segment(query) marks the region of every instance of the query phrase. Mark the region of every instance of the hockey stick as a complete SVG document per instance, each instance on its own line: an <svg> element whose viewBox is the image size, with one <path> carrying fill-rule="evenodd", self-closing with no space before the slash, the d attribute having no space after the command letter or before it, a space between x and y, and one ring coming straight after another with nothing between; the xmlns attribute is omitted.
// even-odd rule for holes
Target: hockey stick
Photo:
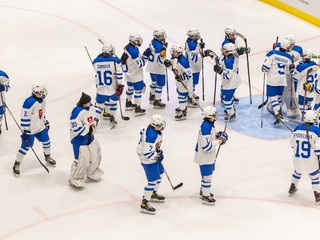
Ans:
<svg viewBox="0 0 320 240"><path fill-rule="evenodd" d="M168 103L169 101L169 91L168 78L168 72L166 68L166 77L165 75L166 79L166 84L167 98Z"/></svg>
<svg viewBox="0 0 320 240"><path fill-rule="evenodd" d="M288 126L287 125L286 123L285 125L285 121L281 118L277 117L277 118L289 131L293 132L293 130Z"/></svg>
<svg viewBox="0 0 320 240"><path fill-rule="evenodd" d="M174 186L173 185L169 176L167 172L162 163L161 164L164 170L166 176L173 190L175 190L183 186L183 182L179 183L178 185Z"/></svg>
<svg viewBox="0 0 320 240"><path fill-rule="evenodd" d="M202 98L204 102L205 100L205 95L204 93L205 87L204 83L205 85L204 78L204 62L203 57L202 55L201 63L202 79ZM204 39L200 38L200 43L203 44L203 40ZM201 48L202 50L202 54L203 52L203 48Z"/></svg>
<svg viewBox="0 0 320 240"><path fill-rule="evenodd" d="M47 172L48 174L49 172L48 168L42 163L42 162L39 158L32 146L30 144L28 140L25 140L33 152L39 162ZM22 133L24 133L22 129L20 127L18 123L10 110L6 104L5 105L5 106L9 112L9 113L13 119L17 126L21 132Z"/></svg>
<svg viewBox="0 0 320 240"><path fill-rule="evenodd" d="M250 72L249 65L249 60L248 53L246 50L247 69L248 73L248 77L249 91L250 100L250 104L252 104L252 100L251 87ZM246 49L248 47L247 43L247 39L241 34L237 32L236 35L237 33L237 37L238 36L244 40L245 45Z"/></svg>
<svg viewBox="0 0 320 240"><path fill-rule="evenodd" d="M224 128L223 133L225 133L229 122L231 117L232 116L229 116L226 123ZM216 160L217 159L218 155L220 150L221 144L219 144L216 155ZM216 161L215 159L215 163Z"/></svg>
<svg viewBox="0 0 320 240"><path fill-rule="evenodd" d="M263 106L264 102L265 88L265 77L266 73L264 73L263 78L263 88L262 101L262 105L263 105L261 109L262 109L261 112L261 128L263 128L263 118L264 114L263 116L264 104ZM259 110L259 107L258 108Z"/></svg>
<svg viewBox="0 0 320 240"><path fill-rule="evenodd" d="M304 118L306 103L306 95L307 91L305 88L304 95L304 102L302 114L302 120L301 120L303 123ZM306 76L306 82L304 83L308 83L308 79L309 75L313 70L313 68L309 68L307 71Z"/></svg>
<svg viewBox="0 0 320 240"><path fill-rule="evenodd" d="M1 91L0 95L1 93L1 101L4 108L4 115L3 113L5 122L6 129L8 132L8 125L6 115L5 109L6 107L6 103L4 101L3 94Z"/></svg>

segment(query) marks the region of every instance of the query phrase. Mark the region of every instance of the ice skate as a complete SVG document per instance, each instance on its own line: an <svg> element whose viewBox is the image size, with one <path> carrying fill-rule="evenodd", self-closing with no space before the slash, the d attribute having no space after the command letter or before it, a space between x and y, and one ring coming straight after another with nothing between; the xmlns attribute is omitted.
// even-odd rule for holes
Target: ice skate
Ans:
<svg viewBox="0 0 320 240"><path fill-rule="evenodd" d="M153 103L155 100L155 95L150 93L149 98L149 103L152 104L153 104Z"/></svg>
<svg viewBox="0 0 320 240"><path fill-rule="evenodd" d="M55 166L56 165L56 161L49 155L51 154L45 154L44 152L45 160L45 161L51 165L51 166Z"/></svg>
<svg viewBox="0 0 320 240"><path fill-rule="evenodd" d="M114 127L115 129L116 124L117 126L117 121L115 119L113 115L110 115L110 129L111 131Z"/></svg>
<svg viewBox="0 0 320 240"><path fill-rule="evenodd" d="M176 113L175 120L178 121L186 120L187 119L186 115L187 117L187 110L183 110L183 111L181 110L177 112Z"/></svg>
<svg viewBox="0 0 320 240"><path fill-rule="evenodd" d="M126 99L126 101L125 110L127 111L136 110L134 109L138 106L137 105L132 103L130 100Z"/></svg>
<svg viewBox="0 0 320 240"><path fill-rule="evenodd" d="M156 109L164 109L166 106L166 104L162 103L161 100L154 100L153 104L153 108Z"/></svg>
<svg viewBox="0 0 320 240"><path fill-rule="evenodd" d="M236 117L236 116L235 112L234 114L230 116L227 116L223 119L227 122L229 118L229 122L235 121Z"/></svg>
<svg viewBox="0 0 320 240"><path fill-rule="evenodd" d="M13 168L13 173L17 178L20 174L20 162L15 161Z"/></svg>
<svg viewBox="0 0 320 240"><path fill-rule="evenodd" d="M201 200L202 198L202 204L207 205L214 205L216 201L213 197L209 196L202 196Z"/></svg>
<svg viewBox="0 0 320 240"><path fill-rule="evenodd" d="M200 199L202 199L203 195L202 189L200 189L199 196ZM210 197L212 197L213 199L214 195L213 193L212 193L210 193Z"/></svg>
<svg viewBox="0 0 320 240"><path fill-rule="evenodd" d="M138 105L135 109L134 114L136 117L139 116L144 115L146 111L145 109L141 109L140 105L139 107Z"/></svg>
<svg viewBox="0 0 320 240"><path fill-rule="evenodd" d="M153 191L150 201L150 202L154 202L163 203L165 202L165 197L159 194L155 191Z"/></svg>
<svg viewBox="0 0 320 240"><path fill-rule="evenodd" d="M289 196L291 196L295 194L298 190L298 189L294 183L291 183L288 193L289 193Z"/></svg>
<svg viewBox="0 0 320 240"><path fill-rule="evenodd" d="M233 100L235 103L239 103L239 98L238 98L234 96L233 99Z"/></svg>
<svg viewBox="0 0 320 240"><path fill-rule="evenodd" d="M298 110L300 109L287 109L286 115L288 115L286 116L290 118L294 118L298 116L299 116L300 111Z"/></svg>
<svg viewBox="0 0 320 240"><path fill-rule="evenodd" d="M144 197L140 206L141 210L140 208L140 212L146 214L155 215L156 209L152 207L149 203L149 201L147 201Z"/></svg>
<svg viewBox="0 0 320 240"><path fill-rule="evenodd" d="M197 108L198 106L199 105L195 102L194 101L193 99L188 97L187 104L187 106L193 108Z"/></svg>
<svg viewBox="0 0 320 240"><path fill-rule="evenodd" d="M109 114L111 113L103 112L103 119L105 120L109 120L111 115Z"/></svg>
<svg viewBox="0 0 320 240"><path fill-rule="evenodd" d="M314 190L314 194L317 207L318 206L320 205L320 193L315 191Z"/></svg>

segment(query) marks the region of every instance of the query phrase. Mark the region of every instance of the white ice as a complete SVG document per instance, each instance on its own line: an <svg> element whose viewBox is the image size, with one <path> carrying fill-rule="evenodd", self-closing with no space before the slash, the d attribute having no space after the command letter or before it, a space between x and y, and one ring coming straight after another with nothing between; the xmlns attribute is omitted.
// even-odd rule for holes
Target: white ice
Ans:
<svg viewBox="0 0 320 240"><path fill-rule="evenodd" d="M69 187L67 181L70 167L73 160L73 154L69 138L69 115L83 91L95 97L94 73L84 49L87 45L92 58L101 52L99 38L114 44L118 56L127 43L129 32L136 31L145 39L141 51L147 47L152 37L152 30L160 26L167 31L169 46L176 42L184 43L188 27L197 27L206 43L206 47L218 52L224 37L224 27L232 25L247 38L252 51L250 58L252 95L262 95L262 81L261 64L267 51L278 36L282 38L289 33L296 35L299 45L319 48L320 33L319 28L256 0L202 0L198 1L178 0L173 1L133 0L44 0L0 0L1 37L0 42L0 68L8 73L11 81L11 89L7 96L7 103L16 120L20 120L20 110L24 99L30 95L31 83L38 81L44 82L48 90L47 117L51 124L52 155L57 161L57 166L49 168L51 174L47 174L30 150L21 165L21 177L15 178L12 173L12 168L20 142L20 133L11 116L7 114L9 131L4 130L0 138L1 153L0 160L0 193L1 197L0 214L0 239L80 239L162 239L244 239L248 240L295 239L306 239L319 236L320 211L315 206L310 180L306 177L301 180L298 193L290 198L287 193L293 168L288 138L277 140L260 140L228 129L229 141L221 148L214 173L213 188L217 201L215 206L203 206L198 198L200 179L199 167L192 162L197 134L202 118L199 109L190 109L187 122L174 122L174 108L178 106L173 75L169 73L170 101L166 110L153 110L147 100L147 93L143 97L143 107L148 110L144 117L134 117L131 112L125 112L131 121L122 121L118 115L118 126L112 131L108 130L108 122L101 123L96 136L102 147L103 154L102 167L105 171L104 179L98 183L88 182L84 190L76 191ZM167 124L164 134L163 148L165 156L164 164L174 184L184 182L183 188L173 191L165 177L158 191L167 197L165 204L154 204L157 210L156 216L143 215L139 211L144 186L146 182L143 170L135 153L140 129L147 126L150 116L157 112L165 116ZM212 104L214 75L211 60L205 60L206 101L201 101L202 106ZM248 86L245 57L241 57L240 69L243 82L237 92L241 104L248 104ZM34 148L43 161L41 145L37 141ZM216 129L223 130L224 122L216 122ZM150 82L149 75L145 74L146 84ZM196 93L201 95L201 84ZM165 103L166 95L164 91L163 98Z"/></svg>

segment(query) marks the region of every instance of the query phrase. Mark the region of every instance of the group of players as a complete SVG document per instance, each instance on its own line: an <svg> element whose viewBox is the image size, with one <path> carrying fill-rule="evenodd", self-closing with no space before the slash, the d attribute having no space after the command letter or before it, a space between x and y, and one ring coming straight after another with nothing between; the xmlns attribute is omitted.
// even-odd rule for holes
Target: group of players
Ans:
<svg viewBox="0 0 320 240"><path fill-rule="evenodd" d="M138 34L132 33L121 57L117 58L113 45L108 43L103 44L102 53L95 58L92 63L96 71L96 86L97 92L94 106L89 95L83 93L76 106L72 111L70 118L70 135L74 153L74 160L70 172L69 183L72 187L81 188L85 187L85 177L89 178L95 181L99 181L103 175L103 171L100 167L101 157L101 149L99 143L94 137L95 130L103 115L109 118L112 129L117 123L115 119L118 102L124 88L122 81L124 73L127 84L126 97L126 110L134 110L136 117L145 114L145 109L141 108L141 97L145 89L143 74L143 66L150 73L151 79L149 100L155 109L162 109L166 106L161 99L162 92L167 80L167 69L172 70L175 76L179 105L176 111L175 120L184 120L187 116L187 107L198 107L199 97L195 95L194 91L199 82L202 59L208 56L215 59L214 71L221 76L221 98L227 116L224 120L228 122L235 119L234 96L236 90L240 83L238 67L239 54L250 53L250 47L238 47L236 40L237 33L233 27L226 27L225 32L226 36L221 48L222 55L218 57L211 49L204 50L205 46L197 29L189 29L187 33L188 37L185 47L176 44L171 47L171 59L166 58L167 47L166 34L163 29L156 29L153 33L154 37L149 46L141 55L138 48L142 45L142 37ZM294 131L296 141L292 140L291 144L295 149L297 159L306 158L315 158L320 152L317 141L320 136L320 131L315 127L314 112L310 111L312 99L307 93L318 92L317 83L317 74L313 75L315 64L311 61L312 55L311 51L299 47L292 43L295 38L291 35L279 43L275 43L274 49L269 52L263 65L263 70L267 76L267 96L277 121L283 121L281 106L281 99L286 81L290 80L290 107L299 105L303 112L305 124L299 125ZM141 136L137 148L137 153L143 167L148 182L144 189L144 195L141 205L141 213L155 214L155 209L150 205L149 201L164 202L165 198L157 192L164 170L161 162L164 158L161 148L162 138L162 132L165 127L165 119L160 115L154 114L148 127L140 132ZM45 116L47 91L44 85L36 82L32 87L32 95L26 99L22 107L20 128L22 132L22 143L16 158L13 168L14 175L20 175L20 164L26 154L33 144L36 137L42 143L45 159L51 166L56 164L50 153L50 139L48 133L50 126ZM211 182L215 159L217 146L226 143L228 136L225 132L216 132L214 125L217 115L217 111L214 106L206 106L203 111L204 118L199 131L194 161L200 166L201 178L200 198L204 204L214 204L215 200L211 190ZM9 79L6 73L1 71L0 76L1 105L0 110L0 124L6 107L3 92L10 90ZM320 203L319 186L319 171L312 168L312 172L308 169L315 192L316 201ZM293 175L293 180L289 193L296 193L297 180L303 172L298 166ZM299 84L304 89L304 97L301 101L299 93L297 99L293 88L298 94ZM292 56L294 51L298 52L301 59L294 62ZM287 107L289 116L289 110L293 109L292 117L297 114L297 109ZM298 137L309 140L307 146L305 140L297 140ZM306 82L301 83L304 75ZM306 130L306 134L298 132ZM293 80L289 77L292 72Z"/></svg>

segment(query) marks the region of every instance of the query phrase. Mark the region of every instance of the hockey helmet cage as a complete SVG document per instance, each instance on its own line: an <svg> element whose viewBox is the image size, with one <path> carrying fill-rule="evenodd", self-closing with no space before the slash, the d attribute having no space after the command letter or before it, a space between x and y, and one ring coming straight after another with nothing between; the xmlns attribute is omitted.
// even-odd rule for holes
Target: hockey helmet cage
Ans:
<svg viewBox="0 0 320 240"><path fill-rule="evenodd" d="M102 53L105 53L111 56L115 53L115 49L113 45L108 43L105 43L102 48Z"/></svg>
<svg viewBox="0 0 320 240"><path fill-rule="evenodd" d="M39 83L41 82L37 82L32 85L32 94L33 94L38 98L45 98L47 95L47 91L44 85L45 84Z"/></svg>
<svg viewBox="0 0 320 240"><path fill-rule="evenodd" d="M225 29L225 34L227 38L229 38L233 35L235 39L236 37L236 29L232 26L227 26Z"/></svg>
<svg viewBox="0 0 320 240"><path fill-rule="evenodd" d="M286 51L288 51L290 46L290 43L288 39L285 39L281 41L280 44L280 48Z"/></svg>
<svg viewBox="0 0 320 240"><path fill-rule="evenodd" d="M304 116L304 123L310 123L315 124L317 121L318 115L316 111L312 110L308 110L308 112L307 110Z"/></svg>
<svg viewBox="0 0 320 240"><path fill-rule="evenodd" d="M226 57L227 56L231 54L235 54L235 45L232 43L228 43L224 45L223 44L222 51L223 49L223 53Z"/></svg>
<svg viewBox="0 0 320 240"><path fill-rule="evenodd" d="M139 34L135 33L131 33L129 36L129 42L136 46L141 46L143 42L143 40Z"/></svg>
<svg viewBox="0 0 320 240"><path fill-rule="evenodd" d="M217 111L215 107L213 106L206 106L203 111L203 114L205 118L217 118Z"/></svg>
<svg viewBox="0 0 320 240"><path fill-rule="evenodd" d="M155 29L153 32L153 36L158 39L160 36L163 36L165 40L167 36L164 30L160 28L159 29Z"/></svg>
<svg viewBox="0 0 320 240"><path fill-rule="evenodd" d="M166 122L162 116L158 114L153 114L155 115L152 115L150 122L151 126L152 126L156 128L160 131L162 131L166 126Z"/></svg>
<svg viewBox="0 0 320 240"><path fill-rule="evenodd" d="M303 60L311 60L313 54L311 49L307 48L305 49L303 49L303 51L302 56Z"/></svg>
<svg viewBox="0 0 320 240"><path fill-rule="evenodd" d="M187 35L191 38L197 37L200 38L200 33L198 29L194 28L190 28L187 33Z"/></svg>

